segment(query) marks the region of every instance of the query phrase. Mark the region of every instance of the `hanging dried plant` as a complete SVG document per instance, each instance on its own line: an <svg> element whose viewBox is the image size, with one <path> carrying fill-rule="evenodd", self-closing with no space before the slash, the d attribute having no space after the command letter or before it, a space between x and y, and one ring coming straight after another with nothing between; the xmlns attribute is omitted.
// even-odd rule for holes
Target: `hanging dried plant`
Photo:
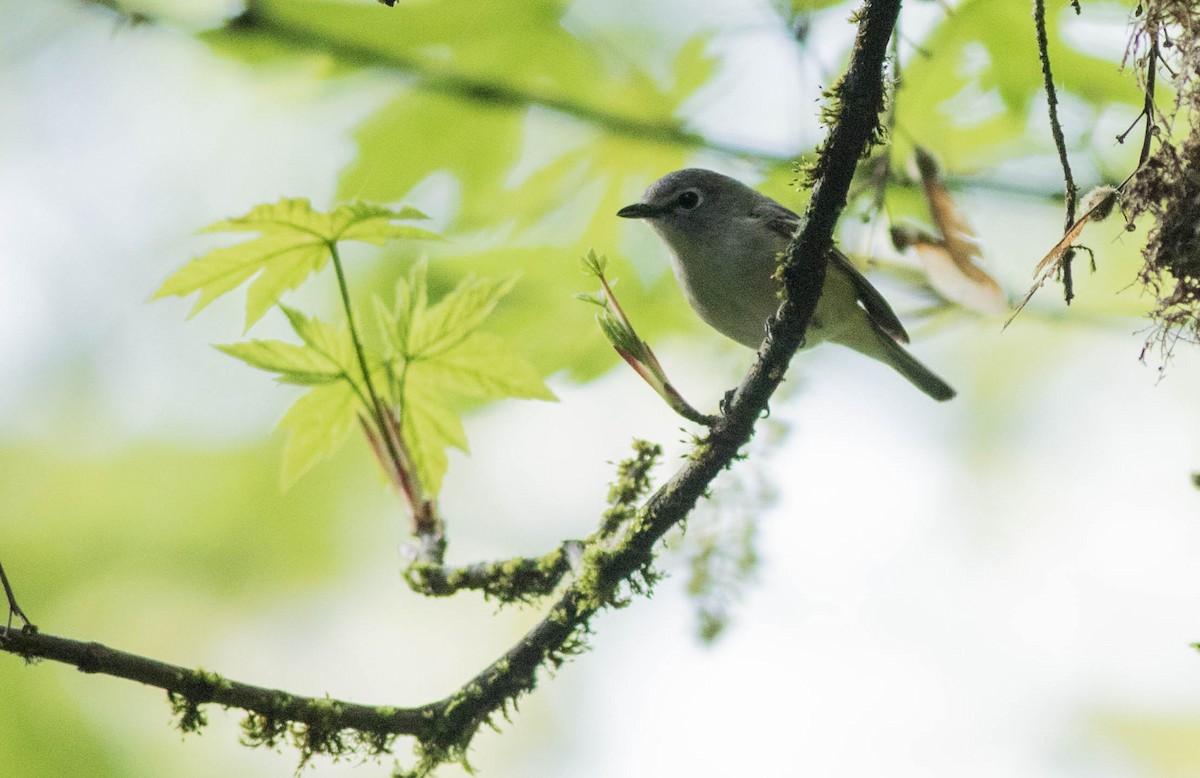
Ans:
<svg viewBox="0 0 1200 778"><path fill-rule="evenodd" d="M1143 85L1147 90L1147 131L1142 164L1124 189L1125 210L1131 219L1148 214L1152 221L1143 252L1145 262L1139 277L1158 300L1152 315L1155 324L1146 346L1158 344L1166 357L1179 339L1200 343L1200 3L1177 0L1152 0L1139 5L1139 22L1130 41L1127 57L1143 71ZM1159 60L1171 78L1175 101L1166 111L1153 105L1153 84ZM1150 152L1151 138L1158 138L1157 148Z"/></svg>

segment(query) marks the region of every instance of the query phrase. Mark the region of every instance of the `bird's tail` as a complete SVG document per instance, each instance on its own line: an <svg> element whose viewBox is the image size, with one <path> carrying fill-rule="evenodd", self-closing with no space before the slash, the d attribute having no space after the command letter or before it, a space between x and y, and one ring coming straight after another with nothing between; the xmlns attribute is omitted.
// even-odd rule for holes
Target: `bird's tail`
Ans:
<svg viewBox="0 0 1200 778"><path fill-rule="evenodd" d="M930 397L940 402L949 400L956 396L956 391L908 352L904 347L885 333L879 333L879 341L883 348L881 356L886 363L890 365L906 379Z"/></svg>

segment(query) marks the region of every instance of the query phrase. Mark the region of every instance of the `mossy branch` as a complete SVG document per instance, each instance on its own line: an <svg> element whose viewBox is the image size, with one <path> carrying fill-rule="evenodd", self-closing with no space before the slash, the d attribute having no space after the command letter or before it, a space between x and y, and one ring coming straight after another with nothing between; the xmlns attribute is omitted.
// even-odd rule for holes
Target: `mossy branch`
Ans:
<svg viewBox="0 0 1200 778"><path fill-rule="evenodd" d="M450 596L465 590L476 590L503 603L530 602L552 593L572 567L571 558L581 556L584 546L582 541L571 540L563 542L560 547L539 557L520 557L494 562L480 562L458 567L440 565L417 559L405 570L405 580L414 591L429 596Z"/></svg>
<svg viewBox="0 0 1200 778"><path fill-rule="evenodd" d="M589 547L597 544L608 545L620 529L638 516L638 502L651 490L650 471L661 458L661 447L644 441L634 441L634 455L618 464L617 478L610 486L608 498L609 506L602 515L597 532L585 541L565 540L559 548L539 557L520 557L497 562L482 562L460 567L446 566L431 562L418 555L405 572L405 580L414 591L430 596L449 596L464 590L477 590L503 603L531 602L553 593L571 569L579 569Z"/></svg>
<svg viewBox="0 0 1200 778"><path fill-rule="evenodd" d="M82 672L107 675L133 681L165 690L179 700L186 700L189 707L212 703L303 724L318 725L326 717L317 710L327 707L330 701L300 696L230 680L203 670L187 668L111 648L96 642L86 642L48 634L13 630L6 635L0 635L0 650L19 655L27 659L45 659L75 666ZM428 707L401 709L338 702L340 726L368 732L383 732L421 737L433 730ZM189 729L202 725L202 720L189 713L180 721ZM184 708L178 702L175 709L182 713Z"/></svg>

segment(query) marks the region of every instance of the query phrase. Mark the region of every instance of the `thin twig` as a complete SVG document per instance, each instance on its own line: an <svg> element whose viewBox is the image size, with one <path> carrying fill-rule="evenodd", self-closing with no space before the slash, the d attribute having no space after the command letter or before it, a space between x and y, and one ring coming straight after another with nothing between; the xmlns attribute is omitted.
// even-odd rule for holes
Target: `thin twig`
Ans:
<svg viewBox="0 0 1200 778"><path fill-rule="evenodd" d="M1147 60L1146 83L1144 90L1144 101L1142 109L1138 116L1126 131L1117 136L1117 142L1122 143L1138 122L1144 118L1145 122L1143 141L1139 156L1139 162L1122 183L1117 187L1118 191L1123 191L1125 187L1141 169L1149 157L1156 126L1154 119L1155 108L1156 75L1159 53L1157 39L1153 39Z"/></svg>
<svg viewBox="0 0 1200 778"><path fill-rule="evenodd" d="M1140 152L1138 165L1139 169L1149 157L1151 144L1154 133L1155 124L1154 120L1155 104L1156 75L1159 52L1157 38L1153 38L1148 56L1143 110L1145 114L1146 124L1142 147Z"/></svg>
<svg viewBox="0 0 1200 778"><path fill-rule="evenodd" d="M12 620L14 616L20 619L23 623L23 630L31 629L36 632L36 628L17 603L14 592L2 565L0 563L0 583L3 587L7 599L9 611L3 634L7 635L12 625Z"/></svg>
<svg viewBox="0 0 1200 778"><path fill-rule="evenodd" d="M1069 161L1064 135L1058 114L1058 100L1051 69L1045 15L1045 0L1034 0L1034 16L1039 54L1047 97L1049 120L1064 178L1066 208L1065 215L1064 234L1069 231L1075 222L1076 199L1078 188L1074 181ZM1070 249L1061 266L1065 301L1069 304L1074 297Z"/></svg>

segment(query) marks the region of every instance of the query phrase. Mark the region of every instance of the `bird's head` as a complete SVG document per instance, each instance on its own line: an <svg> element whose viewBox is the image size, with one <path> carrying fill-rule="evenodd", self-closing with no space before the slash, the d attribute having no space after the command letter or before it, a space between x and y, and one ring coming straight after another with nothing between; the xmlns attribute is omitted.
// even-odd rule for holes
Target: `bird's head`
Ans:
<svg viewBox="0 0 1200 778"><path fill-rule="evenodd" d="M640 201L620 209L616 216L646 220L670 243L677 246L681 243L704 238L713 230L720 230L733 217L750 213L759 194L735 179L706 169L688 168L667 174L649 186Z"/></svg>

